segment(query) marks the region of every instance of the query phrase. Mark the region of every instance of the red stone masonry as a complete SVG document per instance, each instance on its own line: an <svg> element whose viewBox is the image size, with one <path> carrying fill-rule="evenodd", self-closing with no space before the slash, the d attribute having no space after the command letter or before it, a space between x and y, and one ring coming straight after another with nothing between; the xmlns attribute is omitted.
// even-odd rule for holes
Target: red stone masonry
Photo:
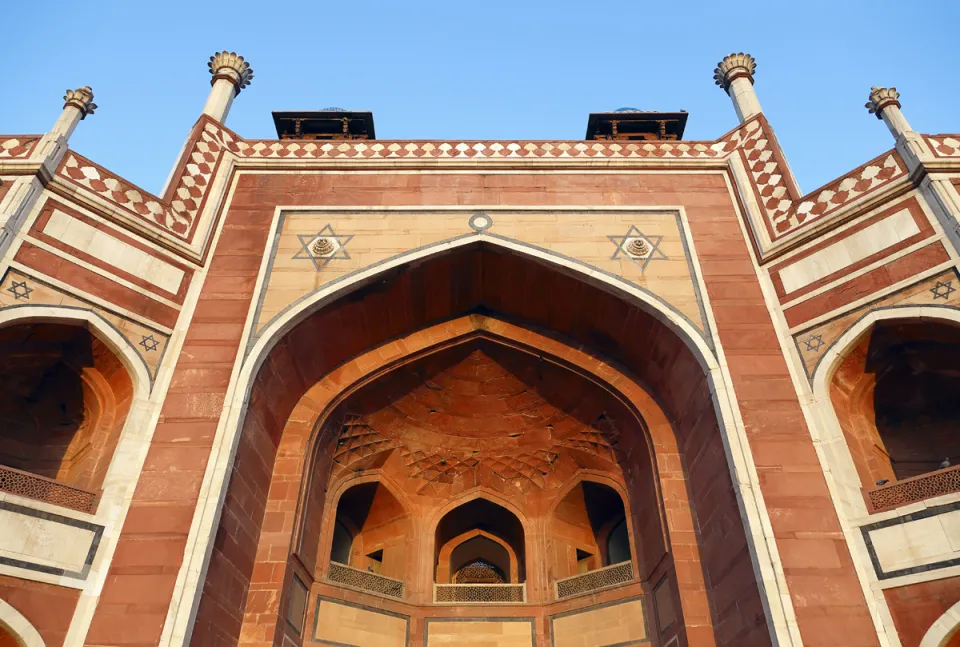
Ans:
<svg viewBox="0 0 960 647"><path fill-rule="evenodd" d="M589 176L595 192L588 196L575 175L532 175L559 204L636 205L681 204L687 209L690 225L761 482L805 645L856 647L876 644L872 625L775 332L731 198L721 176L646 175L641 182L619 176ZM247 175L240 181L233 204L228 206L222 235L178 364L87 643L91 645L154 645L159 637L199 490L252 293L275 204L322 204L333 183L358 205L403 204L435 204L438 187L420 185L420 176L399 176L395 185L404 187L400 201L381 175L356 174L335 176ZM507 189L480 188L470 199L485 203L512 204L512 193L526 191L520 183ZM842 621L851 631L841 638L834 629ZM743 628L721 627L721 631L737 636ZM726 467L720 448L714 469ZM733 517L722 523L733 525L741 522Z"/></svg>

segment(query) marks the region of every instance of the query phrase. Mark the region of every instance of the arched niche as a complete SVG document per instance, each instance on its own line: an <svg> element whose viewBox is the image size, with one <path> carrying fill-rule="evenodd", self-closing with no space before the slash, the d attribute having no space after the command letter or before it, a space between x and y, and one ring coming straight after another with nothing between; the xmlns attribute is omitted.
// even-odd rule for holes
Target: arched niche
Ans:
<svg viewBox="0 0 960 647"><path fill-rule="evenodd" d="M632 559L633 553L627 525L626 507L619 492L607 484L591 480L579 480L554 504L549 520L549 536L552 546L550 557L553 578L561 579Z"/></svg>
<svg viewBox="0 0 960 647"><path fill-rule="evenodd" d="M407 572L407 541L412 531L411 517L402 504L390 490L380 482L372 481L351 486L342 493L337 504L330 550L330 561L342 563L351 567L398 579L404 579Z"/></svg>
<svg viewBox="0 0 960 647"><path fill-rule="evenodd" d="M878 321L848 349L830 382L830 397L862 485L867 489L960 464L960 343L960 326L950 322L925 319L889 319Z"/></svg>
<svg viewBox="0 0 960 647"><path fill-rule="evenodd" d="M696 618L688 621L700 633L716 633L717 622L733 622L760 645L770 637L727 457L719 414L725 405L715 400L718 366L696 331L648 299L586 277L583 272L512 250L479 242L375 274L371 280L342 283L323 296L307 300L278 325L278 336L254 347L270 349L249 361L250 392L229 484L230 490L264 493L246 501L242 514L259 520L268 505L299 510L282 523L242 539L248 546L228 553L215 546L211 568L220 561L239 575L252 573L259 555L275 554L292 546L297 559L308 566L316 561L312 531L324 515L324 495L335 458L313 448L330 445L314 440L342 427L342 418L331 415L342 402L379 372L391 370L417 356L472 336L504 337L513 345L580 374L623 399L623 405L648 427L625 435L624 462L633 472L623 476L629 487L650 487L653 496L631 495L631 513L638 526L637 536L661 536L660 548L644 539L643 551L652 550L643 578L658 578L674 565L664 558L667 538L685 545L677 583L683 600L697 600ZM200 603L197 635L227 635L217 625L216 610L222 596L210 585ZM250 594L273 595L285 585L256 582ZM547 600L546 573L536 575L538 595ZM254 623L263 622L267 615L249 608L244 613ZM225 516L242 500L227 493ZM694 527L691 511L702 505L704 512ZM365 462L350 469L382 469L375 463ZM635 501L655 502L651 509L635 508ZM303 484L293 491L291 474ZM723 590L723 604L710 601Z"/></svg>
<svg viewBox="0 0 960 647"><path fill-rule="evenodd" d="M454 583L454 576L463 567L473 560L483 560L498 568L504 576L509 577L508 583L521 583L526 580L525 563L525 536L522 522L514 513L502 506L485 498L475 498L447 512L437 524L434 534L435 560L434 569L436 583Z"/></svg>
<svg viewBox="0 0 960 647"><path fill-rule="evenodd" d="M84 325L47 321L14 321L0 327L0 465L47 478L84 490L95 491L101 487L121 434L134 393L134 386L129 373L117 355Z"/></svg>

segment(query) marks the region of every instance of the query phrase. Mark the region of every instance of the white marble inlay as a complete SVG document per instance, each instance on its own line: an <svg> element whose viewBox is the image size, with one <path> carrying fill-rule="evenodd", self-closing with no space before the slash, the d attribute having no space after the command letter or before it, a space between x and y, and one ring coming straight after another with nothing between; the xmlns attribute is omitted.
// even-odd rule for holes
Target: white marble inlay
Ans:
<svg viewBox="0 0 960 647"><path fill-rule="evenodd" d="M779 273L786 293L791 293L858 262L886 248L894 245L918 233L920 228L907 208L900 211L783 268Z"/></svg>
<svg viewBox="0 0 960 647"><path fill-rule="evenodd" d="M871 531L869 535L875 550L880 567L886 572L926 565L953 559L960 558L960 510L953 511Z"/></svg>
<svg viewBox="0 0 960 647"><path fill-rule="evenodd" d="M138 277L165 291L177 294L184 276L183 270L173 266L113 236L59 210L55 210L44 227L43 233L57 239L74 248L111 264L121 270Z"/></svg>
<svg viewBox="0 0 960 647"><path fill-rule="evenodd" d="M7 509L0 509L0 527L3 539L0 543L0 556L40 565L54 567L77 572L83 570L95 533L94 531L76 527L55 521L32 516Z"/></svg>

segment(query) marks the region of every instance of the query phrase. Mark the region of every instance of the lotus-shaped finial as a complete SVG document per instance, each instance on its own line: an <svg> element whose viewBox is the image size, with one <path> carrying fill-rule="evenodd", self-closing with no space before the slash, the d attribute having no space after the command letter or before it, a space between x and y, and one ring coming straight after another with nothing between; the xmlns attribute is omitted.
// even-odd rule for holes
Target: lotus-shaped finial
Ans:
<svg viewBox="0 0 960 647"><path fill-rule="evenodd" d="M884 87L873 86L869 95L869 99L865 106L868 110L870 114L875 114L880 120L882 111L887 107L893 105L899 108L902 104L898 101L899 95L895 87L886 88Z"/></svg>
<svg viewBox="0 0 960 647"><path fill-rule="evenodd" d="M85 118L88 114L93 114L98 106L93 101L94 95L92 89L88 86L84 86L74 90L66 90L64 98L64 108L69 106L77 108L81 114L81 120Z"/></svg>
<svg viewBox="0 0 960 647"><path fill-rule="evenodd" d="M238 92L249 85L253 77L253 71L248 62L242 56L225 50L210 57L208 66L214 82L219 78L224 78L232 82Z"/></svg>
<svg viewBox="0 0 960 647"><path fill-rule="evenodd" d="M730 54L720 61L714 71L714 79L716 84L728 92L732 81L742 76L747 77L753 84L753 77L756 67L756 61L751 55L742 52Z"/></svg>

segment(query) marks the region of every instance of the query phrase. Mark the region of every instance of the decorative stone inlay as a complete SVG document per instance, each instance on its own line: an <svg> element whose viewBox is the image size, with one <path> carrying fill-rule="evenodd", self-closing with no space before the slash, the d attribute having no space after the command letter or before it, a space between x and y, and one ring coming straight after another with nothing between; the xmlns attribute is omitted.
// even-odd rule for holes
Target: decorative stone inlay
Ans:
<svg viewBox="0 0 960 647"><path fill-rule="evenodd" d="M933 152L934 156L943 158L960 157L960 134L948 135L924 136L927 142Z"/></svg>
<svg viewBox="0 0 960 647"><path fill-rule="evenodd" d="M14 158L28 157L39 140L40 136L14 136L5 138L0 137L0 160Z"/></svg>
<svg viewBox="0 0 960 647"><path fill-rule="evenodd" d="M811 335L805 342L806 350L814 352L819 352L820 348L824 346L823 336L819 334L815 335Z"/></svg>
<svg viewBox="0 0 960 647"><path fill-rule="evenodd" d="M947 300L956 289L952 287L952 280L948 280L946 281L937 281L933 288L929 290L933 295L933 300L942 299Z"/></svg>
<svg viewBox="0 0 960 647"><path fill-rule="evenodd" d="M142 336L142 340L138 343L148 352L154 352L158 350L159 340L155 339L153 334Z"/></svg>
<svg viewBox="0 0 960 647"><path fill-rule="evenodd" d="M73 107L79 110L81 114L81 120L85 118L88 114L93 114L98 106L93 101L94 95L90 86L85 86L74 90L66 89L64 108Z"/></svg>
<svg viewBox="0 0 960 647"><path fill-rule="evenodd" d="M15 300L25 299L26 300L30 300L30 295L34 290L28 286L26 280L22 281L12 281L10 287L6 289L14 296Z"/></svg>
<svg viewBox="0 0 960 647"><path fill-rule="evenodd" d="M730 54L720 61L714 71L714 77L715 83L725 91L729 93L729 87L733 80L742 77L748 78L752 84L754 82L753 75L756 69L756 64L755 60L751 55L740 52Z"/></svg>
<svg viewBox="0 0 960 647"><path fill-rule="evenodd" d="M644 272L650 262L656 260L669 260L667 256L658 248L663 239L663 235L651 236L644 235L636 226L631 225L624 236L608 236L609 240L615 244L616 248L610 260L616 260L622 258L627 258L634 262Z"/></svg>
<svg viewBox="0 0 960 647"><path fill-rule="evenodd" d="M869 95L869 99L865 106L870 114L875 114L878 119L881 119L881 112L887 107L891 106L902 107L898 100L899 94L895 87L888 88L873 86Z"/></svg>
<svg viewBox="0 0 960 647"><path fill-rule="evenodd" d="M556 590L557 598L561 599L629 583L634 580L632 565L631 560L612 565L567 578L556 580Z"/></svg>
<svg viewBox="0 0 960 647"><path fill-rule="evenodd" d="M487 213L476 213L468 220L468 225L477 232L481 232L489 228L493 225L493 220Z"/></svg>
<svg viewBox="0 0 960 647"><path fill-rule="evenodd" d="M210 57L208 65L212 77L211 84L219 78L224 78L234 84L237 93L249 85L253 77L253 70L243 56L225 50Z"/></svg>
<svg viewBox="0 0 960 647"><path fill-rule="evenodd" d="M891 483L865 491L873 513L892 509L912 503L947 494L960 491L960 465L944 469Z"/></svg>
<svg viewBox="0 0 960 647"><path fill-rule="evenodd" d="M351 235L339 235L333 230L332 226L328 224L315 234L299 234L298 238L301 244L301 248L292 258L297 259L310 259L317 271L322 270L330 262L337 259L348 260L350 256L346 249L346 245L355 236Z"/></svg>

